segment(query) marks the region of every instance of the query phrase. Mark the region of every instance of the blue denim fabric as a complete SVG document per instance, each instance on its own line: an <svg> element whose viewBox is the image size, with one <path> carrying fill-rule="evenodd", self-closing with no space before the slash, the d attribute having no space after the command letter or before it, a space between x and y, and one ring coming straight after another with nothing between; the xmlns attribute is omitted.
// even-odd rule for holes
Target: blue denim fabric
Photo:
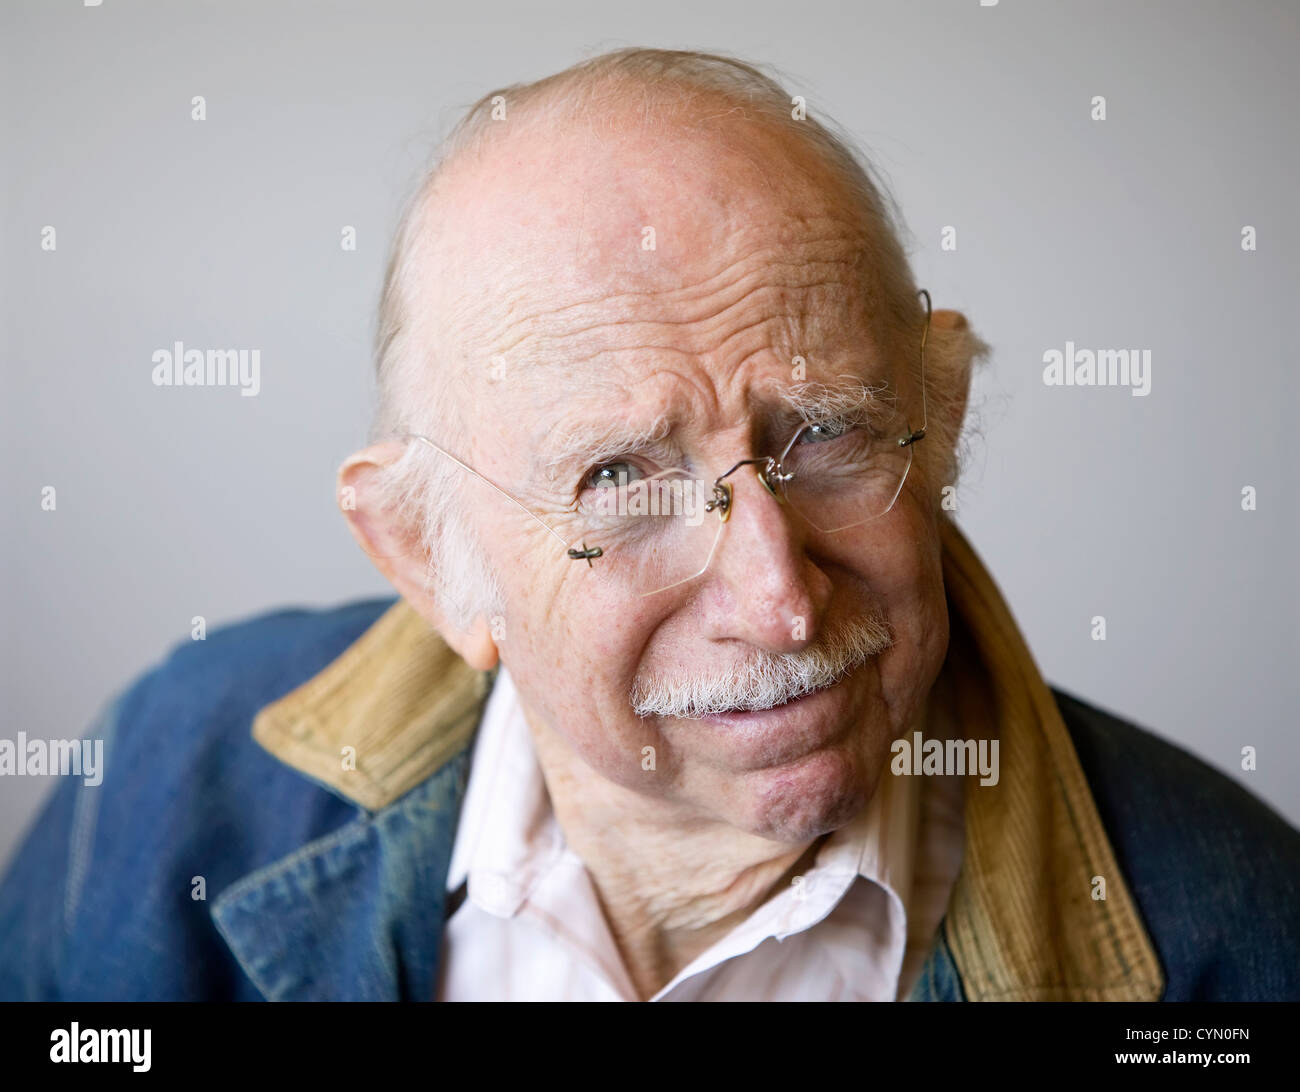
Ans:
<svg viewBox="0 0 1300 1092"><path fill-rule="evenodd" d="M205 642L187 642L108 705L89 735L105 739L105 777L97 788L68 777L58 785L0 885L0 999L154 1000L431 999L435 991L449 857L464 790L469 748L394 803L372 813L269 755L249 736L255 713L327 667L393 602L384 598L324 611L282 611L213 632ZM1300 834L1233 782L1159 739L1060 692L1056 693L1120 864L1165 967L1169 999L1300 998ZM963 1000L961 980L942 930L912 995L913 1000ZM192 898L196 876L206 883L206 900Z"/></svg>
<svg viewBox="0 0 1300 1092"><path fill-rule="evenodd" d="M946 938L945 926L941 922L934 946L908 998L909 1001L956 1002L965 1000L959 974Z"/></svg>
<svg viewBox="0 0 1300 1092"><path fill-rule="evenodd" d="M1185 752L1060 690L1054 691L1121 870L1135 896L1166 976L1165 1000L1300 1000L1300 834L1274 811L1235 782Z"/></svg>
<svg viewBox="0 0 1300 1092"><path fill-rule="evenodd" d="M262 996L227 946L208 911L220 894L246 876L366 818L360 808L270 756L249 735L258 709L288 692L335 660L390 604L373 600L325 612L285 611L213 631L204 642L183 642L161 665L135 682L111 704L88 734L104 739L105 778L99 787L84 787L79 777L62 779L0 884L0 998L129 999L254 999ZM195 875L205 879L207 902L190 898Z"/></svg>

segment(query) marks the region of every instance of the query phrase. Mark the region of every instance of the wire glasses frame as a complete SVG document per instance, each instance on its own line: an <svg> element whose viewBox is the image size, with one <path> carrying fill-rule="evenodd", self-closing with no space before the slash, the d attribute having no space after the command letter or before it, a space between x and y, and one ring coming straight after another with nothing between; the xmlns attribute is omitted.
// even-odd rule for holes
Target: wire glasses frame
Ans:
<svg viewBox="0 0 1300 1092"><path fill-rule="evenodd" d="M785 465L793 448L808 429L816 426L819 422L809 421L804 424L778 454L742 459L712 481L712 497L703 506L705 512L717 512L721 523L727 522L734 506L734 487L727 479L745 466L755 466L757 477L766 490L782 505L786 505L785 488L797 475ZM560 543L568 559L587 562L589 567L606 553L601 545L574 545L513 495L422 434L408 433L402 437L406 442L418 441L428 446L483 482L535 521ZM907 448L925 438L928 424L925 376L925 350L932 317L931 297L926 289L917 292L924 299L926 314L919 348L922 404L922 424L914 430L908 424L906 433L896 439L897 448ZM698 570L680 580L643 594L655 594L696 578L708 569L721 535L721 526L704 563ZM900 495L911 465L910 459L887 506L868 521L888 513Z"/></svg>

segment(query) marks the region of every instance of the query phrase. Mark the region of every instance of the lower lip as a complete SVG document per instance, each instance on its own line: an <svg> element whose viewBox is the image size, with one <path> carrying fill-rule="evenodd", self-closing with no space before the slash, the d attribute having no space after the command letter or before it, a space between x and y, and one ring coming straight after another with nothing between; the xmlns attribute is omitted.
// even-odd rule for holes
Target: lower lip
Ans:
<svg viewBox="0 0 1300 1092"><path fill-rule="evenodd" d="M842 689L843 679L831 686L814 691L781 705L762 710L741 710L710 714L700 718L704 721L722 726L759 728L776 726L790 718L824 705L828 698L837 694Z"/></svg>
<svg viewBox="0 0 1300 1092"><path fill-rule="evenodd" d="M738 769L768 768L793 763L833 745L850 731L853 718L848 715L852 699L852 673L833 685L803 696L780 706L758 711L735 711L705 716L693 723L708 725L715 757Z"/></svg>

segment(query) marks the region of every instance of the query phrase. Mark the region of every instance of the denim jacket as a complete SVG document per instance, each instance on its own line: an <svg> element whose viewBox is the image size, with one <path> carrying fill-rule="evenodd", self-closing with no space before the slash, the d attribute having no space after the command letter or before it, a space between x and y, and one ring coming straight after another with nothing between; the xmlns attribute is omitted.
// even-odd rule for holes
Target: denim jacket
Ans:
<svg viewBox="0 0 1300 1092"><path fill-rule="evenodd" d="M0 884L0 999L137 1000L431 1000L435 995L445 908L445 883L473 737L495 674L472 670L401 600L384 599L319 611L286 610L227 627L179 648L111 701L88 735L104 739L105 773L100 786L62 779ZM963 866L912 1000L1093 1000L1300 999L1300 834L1251 794L1176 747L1044 683L993 581L955 524L944 529L944 570L952 637L944 668L972 737L996 733L1002 744L1000 783L966 792Z"/></svg>

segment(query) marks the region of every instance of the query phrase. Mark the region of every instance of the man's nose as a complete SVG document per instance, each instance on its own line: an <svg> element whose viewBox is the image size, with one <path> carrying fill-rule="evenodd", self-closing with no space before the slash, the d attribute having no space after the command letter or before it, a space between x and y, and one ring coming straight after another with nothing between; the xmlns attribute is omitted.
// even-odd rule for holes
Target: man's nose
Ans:
<svg viewBox="0 0 1300 1092"><path fill-rule="evenodd" d="M733 487L729 514L705 577L704 599L707 634L712 639L738 639L774 652L796 652L814 642L829 602L832 581L805 553L805 527L790 509L765 488L752 467L744 467L726 480Z"/></svg>

